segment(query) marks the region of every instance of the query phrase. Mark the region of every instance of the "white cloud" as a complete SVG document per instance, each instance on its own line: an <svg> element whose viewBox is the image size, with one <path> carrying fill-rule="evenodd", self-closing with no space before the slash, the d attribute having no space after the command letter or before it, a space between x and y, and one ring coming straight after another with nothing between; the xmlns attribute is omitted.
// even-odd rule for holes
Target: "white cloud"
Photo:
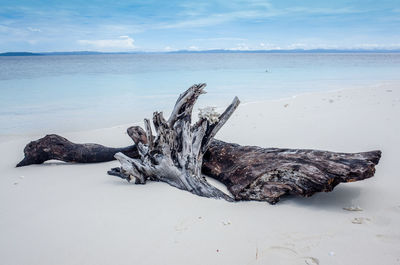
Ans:
<svg viewBox="0 0 400 265"><path fill-rule="evenodd" d="M28 30L32 32L41 32L41 29L29 27L27 27Z"/></svg>
<svg viewBox="0 0 400 265"><path fill-rule="evenodd" d="M253 0L246 4L252 6L252 7L261 8L271 9L272 8L272 4L268 1L264 0Z"/></svg>
<svg viewBox="0 0 400 265"><path fill-rule="evenodd" d="M201 49L197 46L190 46L188 49L188 50L197 51Z"/></svg>
<svg viewBox="0 0 400 265"><path fill-rule="evenodd" d="M260 49L265 50L278 50L282 49L281 47L275 44L269 43L265 43L263 42L259 44ZM257 48L258 50L258 47Z"/></svg>
<svg viewBox="0 0 400 265"><path fill-rule="evenodd" d="M179 15L185 17L189 17L200 16L206 14L209 8L210 4L211 3L207 3L195 1L188 1L190 2L185 2L178 5L183 9L183 10L176 15Z"/></svg>
<svg viewBox="0 0 400 265"><path fill-rule="evenodd" d="M115 39L90 40L80 40L77 42L81 45L88 46L95 49L100 50L108 51L109 50L130 50L135 48L134 43L134 39L128 36L120 36L119 38Z"/></svg>
<svg viewBox="0 0 400 265"><path fill-rule="evenodd" d="M186 20L170 23L164 23L154 27L157 29L161 29L188 28L203 27L210 26L223 23L223 22L227 21L227 18L223 15L213 15L215 16L210 16L206 18L202 18Z"/></svg>
<svg viewBox="0 0 400 265"><path fill-rule="evenodd" d="M28 43L32 45L34 45L39 41L35 40L27 40Z"/></svg>
<svg viewBox="0 0 400 265"><path fill-rule="evenodd" d="M343 8L316 8L304 7L301 6L297 7L285 8L285 12L290 14L293 13L312 14L327 15L348 14L359 13L366 12L363 10L356 10L352 8L347 7Z"/></svg>
<svg viewBox="0 0 400 265"><path fill-rule="evenodd" d="M237 46L229 49L228 50L244 51L253 50L245 43L238 43Z"/></svg>
<svg viewBox="0 0 400 265"><path fill-rule="evenodd" d="M244 38L230 37L221 37L217 38L200 38L192 39L192 41L244 41L248 40Z"/></svg>
<svg viewBox="0 0 400 265"><path fill-rule="evenodd" d="M251 10L234 11L232 12L211 14L205 17L193 18L170 23L166 23L160 24L153 28L160 29L187 28L205 27L210 26L221 24L228 22L239 20L245 20L266 19L283 15L287 15L289 11L281 10L263 10L255 9Z"/></svg>
<svg viewBox="0 0 400 265"><path fill-rule="evenodd" d="M122 24L106 24L98 25L97 28L98 32L112 32L117 35L123 35L139 33L147 30L149 26L148 24L142 24L138 25L130 23L124 23Z"/></svg>
<svg viewBox="0 0 400 265"><path fill-rule="evenodd" d="M6 26L0 25L0 33L5 33L10 31L10 28Z"/></svg>
<svg viewBox="0 0 400 265"><path fill-rule="evenodd" d="M279 15L283 12L270 11L266 12L258 10L245 10L243 11L236 11L224 13L218 13L209 15L205 17L201 16L198 18L193 18L170 23L166 23L160 24L153 28L160 29L188 28L204 27L216 25L237 20L248 19L264 19L274 17Z"/></svg>
<svg viewBox="0 0 400 265"><path fill-rule="evenodd" d="M194 12L189 15L183 16L185 19L169 23L162 23L154 26L153 28L160 29L189 28L204 27L216 25L239 20L261 20L270 19L276 17L280 17L298 15L303 16L311 14L316 15L340 15L366 12L366 10L357 10L349 7L337 8L313 8L301 6L297 6L288 8L275 8L270 2L262 0L257 0L253 1L244 1L246 4L244 8L242 2L239 6L237 2L236 8L229 12L208 14L206 15L199 11Z"/></svg>

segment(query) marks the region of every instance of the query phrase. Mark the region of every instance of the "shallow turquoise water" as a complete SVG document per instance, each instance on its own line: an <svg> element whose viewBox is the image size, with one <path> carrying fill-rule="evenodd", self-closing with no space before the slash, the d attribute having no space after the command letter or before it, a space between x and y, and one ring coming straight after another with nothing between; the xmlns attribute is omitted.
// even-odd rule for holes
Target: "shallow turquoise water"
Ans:
<svg viewBox="0 0 400 265"><path fill-rule="evenodd" d="M244 102L281 98L311 91L319 91L378 84L383 82L400 80L400 54L257 54L236 53L232 54L122 54L10 57L0 57L0 134L6 134L89 129L139 121L148 116L155 110L171 110L178 94L194 83L206 82L208 94L204 95L199 102L199 107L207 105L222 106L229 104L232 98L236 95Z"/></svg>

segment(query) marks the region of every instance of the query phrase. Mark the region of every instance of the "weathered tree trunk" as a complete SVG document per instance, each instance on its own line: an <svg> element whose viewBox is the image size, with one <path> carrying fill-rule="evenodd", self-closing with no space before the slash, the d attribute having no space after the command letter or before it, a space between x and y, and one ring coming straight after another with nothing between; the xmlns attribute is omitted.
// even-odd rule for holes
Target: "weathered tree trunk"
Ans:
<svg viewBox="0 0 400 265"><path fill-rule="evenodd" d="M253 146L242 146L214 140L204 157L203 173L225 184L236 200L251 200L266 201L274 205L283 195L292 194L308 197L317 192L325 192L332 191L335 186L342 182L353 182L372 177L375 172L375 166L380 161L381 151L376 151L357 153L338 153L326 151L294 149L264 148Z"/></svg>
<svg viewBox="0 0 400 265"><path fill-rule="evenodd" d="M136 125L126 130L136 145L123 148L111 148L95 144L75 144L58 135L50 135L28 144L24 149L25 157L17 166L42 163L47 160L54 159L70 162L84 163L110 161L115 157L121 162L121 167L111 169L109 173L142 185L148 180L164 181L173 186L201 196L231 200L232 198L208 183L201 174L214 178L225 184L235 200L255 200L266 201L273 204L279 201L280 197L286 194L294 194L302 196L312 196L315 192L330 191L339 183L362 180L373 176L381 155L380 151L357 153L337 153L326 151L270 148L264 148L226 143L212 139L239 104L237 97L220 117L203 115L196 124L191 125L191 112L196 99L202 92L205 85L201 84L192 87L180 96L168 121L164 120L162 113L154 112L153 121L157 134L153 136L149 120L145 120L146 131Z"/></svg>

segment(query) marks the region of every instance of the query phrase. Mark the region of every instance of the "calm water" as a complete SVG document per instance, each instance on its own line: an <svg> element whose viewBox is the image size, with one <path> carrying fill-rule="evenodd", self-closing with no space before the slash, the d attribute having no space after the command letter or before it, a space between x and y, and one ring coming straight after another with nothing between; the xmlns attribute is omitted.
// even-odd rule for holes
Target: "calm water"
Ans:
<svg viewBox="0 0 400 265"><path fill-rule="evenodd" d="M204 95L199 102L198 107L209 105L220 106L228 105L235 94L244 102L285 97L312 91L330 90L346 87L359 87L400 80L400 54L242 54L151 54L52 56L10 57L0 57L0 134L51 132L97 128L139 121L146 117L150 117L153 110L163 110L167 113L172 107L178 94L194 83L206 82L208 94Z"/></svg>

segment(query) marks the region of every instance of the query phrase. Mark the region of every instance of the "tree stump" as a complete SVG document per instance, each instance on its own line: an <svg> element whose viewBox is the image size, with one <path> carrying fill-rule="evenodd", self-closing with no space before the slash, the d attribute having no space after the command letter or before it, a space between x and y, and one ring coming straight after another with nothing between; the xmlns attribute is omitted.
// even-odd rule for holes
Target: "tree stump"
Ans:
<svg viewBox="0 0 400 265"><path fill-rule="evenodd" d="M152 180L165 182L180 189L188 191L201 196L215 198L222 198L228 200L232 200L232 198L208 183L201 173L201 168L204 154L208 148L212 139L218 131L230 117L239 104L237 96L228 108L219 117L213 113L208 113L202 116L196 123L192 125L192 112L194 104L200 95L204 93L205 84L199 84L191 87L179 97L168 121L164 119L162 111L153 113L153 124L156 132L156 136L153 135L149 120L145 119L145 141L140 141L133 138L137 145L139 154L139 159L131 158L120 152L115 154L115 158L121 163L121 167L113 169L108 173L116 175L138 184L145 184L147 180Z"/></svg>

